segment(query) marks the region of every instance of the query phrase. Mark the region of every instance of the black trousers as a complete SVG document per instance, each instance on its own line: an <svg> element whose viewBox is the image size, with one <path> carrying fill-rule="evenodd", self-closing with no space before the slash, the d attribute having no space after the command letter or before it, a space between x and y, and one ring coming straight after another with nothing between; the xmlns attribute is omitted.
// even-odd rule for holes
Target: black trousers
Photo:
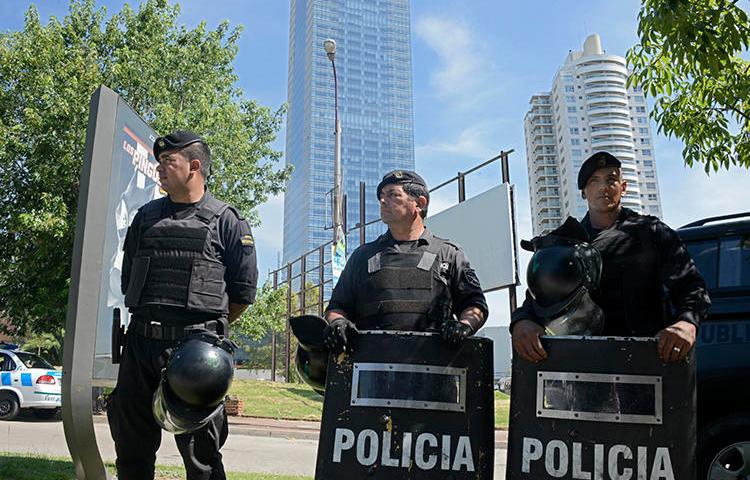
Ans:
<svg viewBox="0 0 750 480"><path fill-rule="evenodd" d="M161 442L161 431L152 414L152 397L158 386L161 370L164 365L163 352L177 342L146 338L129 331L121 360L116 387L110 396L107 414L117 456L116 464L119 480L153 480L156 454ZM188 480L225 480L225 476L220 449L226 441L228 430L226 411L203 428L194 432L175 436L176 443L185 465Z"/></svg>

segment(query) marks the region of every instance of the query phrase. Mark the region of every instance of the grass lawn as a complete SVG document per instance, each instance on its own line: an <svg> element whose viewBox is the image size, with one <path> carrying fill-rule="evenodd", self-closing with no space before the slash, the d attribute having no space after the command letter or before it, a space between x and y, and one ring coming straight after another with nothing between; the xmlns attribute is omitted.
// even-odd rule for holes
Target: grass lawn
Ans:
<svg viewBox="0 0 750 480"><path fill-rule="evenodd" d="M307 420L321 420L323 397L317 394L305 384L286 383L248 380L238 380L233 383L230 394L236 395L244 400L244 416L280 419ZM495 428L508 429L508 424L510 400L508 395L500 392L495 392Z"/></svg>
<svg viewBox="0 0 750 480"><path fill-rule="evenodd" d="M498 429L507 430L509 421L510 399L509 395L501 392L495 391L494 410L495 408L495 428Z"/></svg>
<svg viewBox="0 0 750 480"><path fill-rule="evenodd" d="M320 420L322 412L323 397L315 392L305 384L247 380L238 380L233 382L229 395L238 395L244 402L244 415L265 418L303 420Z"/></svg>
<svg viewBox="0 0 750 480"><path fill-rule="evenodd" d="M0 479L7 480L75 480L74 465L70 459L57 457L27 456L21 454L0 452ZM281 476L266 474L226 472L228 480L309 480L311 477L291 476ZM179 480L185 478L185 471L182 467L162 466L157 466L155 480ZM108 470L114 475L115 471L114 465L107 463Z"/></svg>

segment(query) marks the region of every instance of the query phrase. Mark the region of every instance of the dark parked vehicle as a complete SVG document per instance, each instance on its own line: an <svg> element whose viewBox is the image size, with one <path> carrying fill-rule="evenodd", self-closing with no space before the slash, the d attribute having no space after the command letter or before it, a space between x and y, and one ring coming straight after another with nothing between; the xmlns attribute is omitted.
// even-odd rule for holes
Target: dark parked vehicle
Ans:
<svg viewBox="0 0 750 480"><path fill-rule="evenodd" d="M740 214L709 218L686 225L677 230L705 279L710 292L712 304L708 317L699 330L697 347L698 437L698 478L711 480L750 479L750 212Z"/></svg>

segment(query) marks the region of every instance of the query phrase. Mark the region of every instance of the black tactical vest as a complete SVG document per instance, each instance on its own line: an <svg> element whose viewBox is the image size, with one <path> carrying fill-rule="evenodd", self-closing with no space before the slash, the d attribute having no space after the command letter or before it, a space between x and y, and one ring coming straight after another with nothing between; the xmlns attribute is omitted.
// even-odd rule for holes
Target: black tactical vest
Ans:
<svg viewBox="0 0 750 480"><path fill-rule="evenodd" d="M165 197L149 203L142 210L143 219L138 247L132 262L132 270L125 298L125 305L130 308L158 305L181 307L189 311L222 314L228 313L228 299L224 277L225 269L211 244L211 232L215 224L228 205L206 192L207 197L194 213L183 219L172 219L169 199Z"/></svg>
<svg viewBox="0 0 750 480"><path fill-rule="evenodd" d="M368 278L360 285L358 298L363 302L357 309L356 325L360 329L369 330L373 329L411 331L425 331L438 328L451 314L452 303L447 281L441 276L437 262L438 254L444 243L435 237L427 249L419 252L400 252L394 249L387 249L376 254L368 260Z"/></svg>

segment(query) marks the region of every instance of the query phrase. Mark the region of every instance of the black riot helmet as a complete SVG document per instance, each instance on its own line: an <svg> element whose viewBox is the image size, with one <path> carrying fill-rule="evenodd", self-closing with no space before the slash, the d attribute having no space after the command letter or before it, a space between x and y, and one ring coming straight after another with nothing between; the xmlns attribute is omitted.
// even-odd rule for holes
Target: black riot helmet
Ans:
<svg viewBox="0 0 750 480"><path fill-rule="evenodd" d="M598 288L602 270L602 260L599 251L588 242L588 235L581 225L570 216L564 225L549 234L522 242L522 247L534 252L527 269L527 285L533 301L532 305L534 313L545 322L547 333L562 335L594 335L600 333L603 326L603 312L591 299L590 292Z"/></svg>
<svg viewBox="0 0 750 480"><path fill-rule="evenodd" d="M298 342L298 346L295 357L295 363L299 376L319 394L324 395L328 358L329 352L324 342L324 331L328 324L327 320L315 315L304 315L290 318L290 327Z"/></svg>
<svg viewBox="0 0 750 480"><path fill-rule="evenodd" d="M183 339L172 351L165 367L162 371L161 381L154 395L152 407L154 416L157 422L164 430L177 434L190 432L201 428L222 411L224 398L230 387L233 376L233 353L236 346L231 340L207 331L200 331Z"/></svg>

